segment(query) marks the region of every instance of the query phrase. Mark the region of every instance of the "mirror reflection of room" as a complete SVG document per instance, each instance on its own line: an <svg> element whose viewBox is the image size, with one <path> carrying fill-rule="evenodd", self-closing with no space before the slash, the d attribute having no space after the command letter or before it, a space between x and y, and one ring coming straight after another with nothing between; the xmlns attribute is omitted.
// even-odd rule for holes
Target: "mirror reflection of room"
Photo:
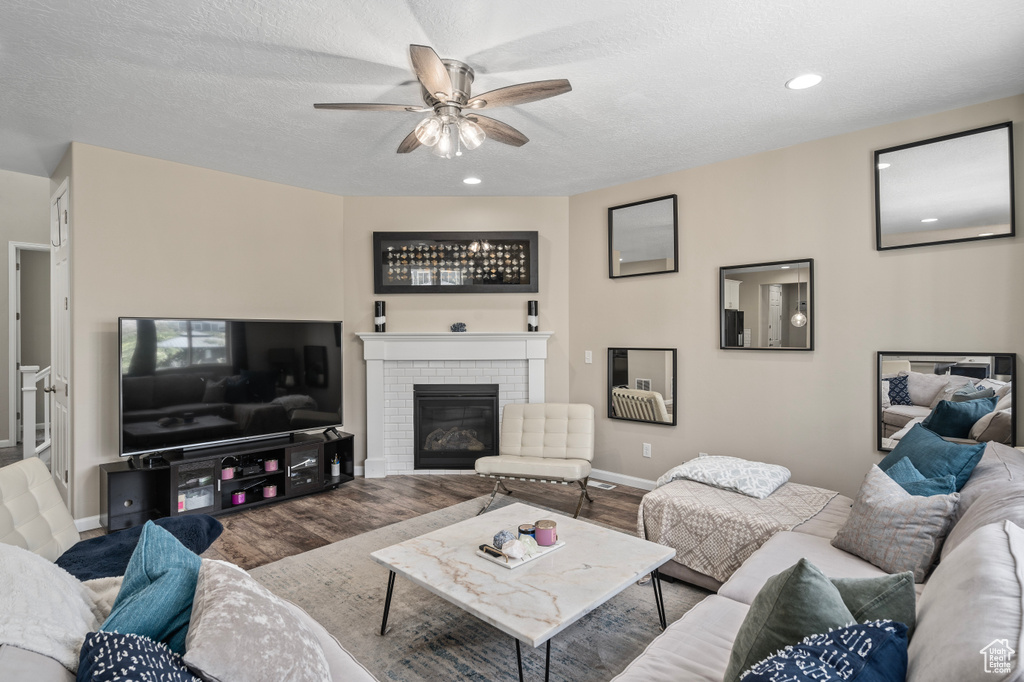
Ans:
<svg viewBox="0 0 1024 682"><path fill-rule="evenodd" d="M721 348L813 350L811 291L812 287L813 260L807 259L720 268L721 283L722 327Z"/></svg>
<svg viewBox="0 0 1024 682"><path fill-rule="evenodd" d="M609 208L609 277L614 278L678 271L677 256L677 195L671 195Z"/></svg>
<svg viewBox="0 0 1024 682"><path fill-rule="evenodd" d="M674 405L676 362L675 349L608 348L609 418L665 424L676 424Z"/></svg>
<svg viewBox="0 0 1024 682"><path fill-rule="evenodd" d="M922 354L883 352L878 355L879 406L878 415L879 450L893 450L911 430L919 425L950 441L960 443L998 442L1012 446L1016 444L1013 406L1015 355L990 353L964 354Z"/></svg>

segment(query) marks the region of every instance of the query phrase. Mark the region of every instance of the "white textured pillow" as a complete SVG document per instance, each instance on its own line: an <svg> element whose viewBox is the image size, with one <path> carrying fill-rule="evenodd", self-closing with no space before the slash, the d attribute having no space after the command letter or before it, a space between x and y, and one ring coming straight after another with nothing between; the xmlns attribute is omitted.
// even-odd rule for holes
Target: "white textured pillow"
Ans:
<svg viewBox="0 0 1024 682"><path fill-rule="evenodd" d="M890 382L886 380L887 381L881 381L880 391L881 407L884 409L891 407L891 401L889 396Z"/></svg>
<svg viewBox="0 0 1024 682"><path fill-rule="evenodd" d="M80 650L88 632L97 630L102 622L95 608L91 592L76 578L47 559L14 545L0 544L0 644L7 644L55 659L72 672L77 672Z"/></svg>
<svg viewBox="0 0 1024 682"><path fill-rule="evenodd" d="M978 382L976 386L983 388L991 388L996 391L996 396L1001 398L1011 391L1012 387L1012 382L1005 382L995 379L987 378Z"/></svg>
<svg viewBox="0 0 1024 682"><path fill-rule="evenodd" d="M937 396L941 394L947 384L948 377L943 375L926 374L912 371L908 375L908 388L913 404L921 406L931 406Z"/></svg>
<svg viewBox="0 0 1024 682"><path fill-rule="evenodd" d="M973 385L976 383L975 380L969 377L957 375L945 375L947 382L945 389L938 394L930 405L934 409L941 400L952 400L954 393L969 384Z"/></svg>
<svg viewBox="0 0 1024 682"><path fill-rule="evenodd" d="M323 651L314 633L296 617L285 601L271 593L240 568L226 562L204 559L201 565L186 642L185 663L207 681L230 682L241 680L248 682L321 682L330 679L329 667Z"/></svg>
<svg viewBox="0 0 1024 682"><path fill-rule="evenodd" d="M764 499L789 480L791 473L786 467L724 456L712 456L701 452L699 457L674 468L661 477L657 483L658 487L678 478L684 478L727 490L738 492L759 499Z"/></svg>

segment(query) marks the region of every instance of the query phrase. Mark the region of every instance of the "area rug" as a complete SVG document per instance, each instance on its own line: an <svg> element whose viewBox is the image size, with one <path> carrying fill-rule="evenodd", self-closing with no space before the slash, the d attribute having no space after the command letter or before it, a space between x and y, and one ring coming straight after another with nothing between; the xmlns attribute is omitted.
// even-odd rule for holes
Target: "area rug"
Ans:
<svg viewBox="0 0 1024 682"><path fill-rule="evenodd" d="M373 551L474 516L486 500L484 496L253 569L250 573L271 591L301 606L379 679L406 682L447 680L518 681L514 639L401 577L397 577L386 636L379 635L389 570L369 558ZM551 680L608 680L620 672L661 632L651 585L633 585L559 634L551 642ZM662 583L668 622L675 621L709 593L682 583ZM544 672L544 647L522 646L526 679L540 679ZM515 498L500 497L491 508L515 502Z"/></svg>

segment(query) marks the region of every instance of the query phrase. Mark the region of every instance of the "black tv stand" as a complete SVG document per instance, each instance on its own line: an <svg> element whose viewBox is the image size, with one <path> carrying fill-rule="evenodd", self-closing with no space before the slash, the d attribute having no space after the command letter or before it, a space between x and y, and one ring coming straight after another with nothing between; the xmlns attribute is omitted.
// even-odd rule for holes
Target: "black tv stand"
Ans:
<svg viewBox="0 0 1024 682"><path fill-rule="evenodd" d="M336 488L341 484L353 479L353 435L334 430L333 435L299 434L290 437L241 442L197 451L165 451L142 458L136 454L125 460L101 465L100 492L100 520L109 532L141 524L150 519L199 513L218 515ZM336 456L341 465L339 476L331 476L331 462Z"/></svg>

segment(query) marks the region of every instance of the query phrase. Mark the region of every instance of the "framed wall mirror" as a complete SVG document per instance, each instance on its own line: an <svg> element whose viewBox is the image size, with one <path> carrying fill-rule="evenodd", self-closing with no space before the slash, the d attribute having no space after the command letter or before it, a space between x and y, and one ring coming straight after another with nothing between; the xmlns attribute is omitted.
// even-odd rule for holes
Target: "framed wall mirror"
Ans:
<svg viewBox="0 0 1024 682"><path fill-rule="evenodd" d="M678 271L678 223L677 196L675 194L608 208L609 250L609 278L628 277Z"/></svg>
<svg viewBox="0 0 1024 682"><path fill-rule="evenodd" d="M608 418L645 422L664 425L676 425L677 421L674 406L674 397L676 386L676 349L654 348L608 348Z"/></svg>
<svg viewBox="0 0 1024 682"><path fill-rule="evenodd" d="M1005 123L875 151L876 249L883 250L955 242L1011 237L1015 234L1014 210L1012 124Z"/></svg>
<svg viewBox="0 0 1024 682"><path fill-rule="evenodd" d="M725 267L720 268L720 349L760 350L813 350L815 316L813 312L813 258Z"/></svg>
<svg viewBox="0 0 1024 682"><path fill-rule="evenodd" d="M883 451L892 450L918 423L948 440L960 443L994 441L1013 446L1017 444L1014 412L1016 355L1012 353L946 353L883 351L877 353L877 448Z"/></svg>

